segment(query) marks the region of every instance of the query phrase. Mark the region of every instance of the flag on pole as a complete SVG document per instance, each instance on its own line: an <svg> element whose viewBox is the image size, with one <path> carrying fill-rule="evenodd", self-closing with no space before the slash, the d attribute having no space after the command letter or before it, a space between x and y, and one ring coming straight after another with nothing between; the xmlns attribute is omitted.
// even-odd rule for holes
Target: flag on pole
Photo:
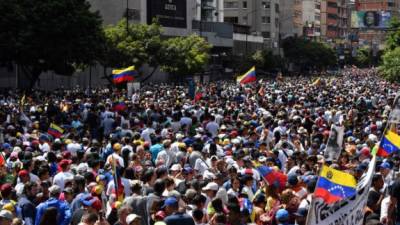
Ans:
<svg viewBox="0 0 400 225"><path fill-rule="evenodd" d="M64 132L64 130L60 127L57 125L53 123L51 123L49 128L48 130L48 134L49 134L56 138L60 138Z"/></svg>
<svg viewBox="0 0 400 225"><path fill-rule="evenodd" d="M284 189L287 181L287 176L284 174L278 171L277 171L270 167L265 166L261 166L257 168L257 169L262 177L266 180L269 185L272 185L278 188L279 189Z"/></svg>
<svg viewBox="0 0 400 225"><path fill-rule="evenodd" d="M394 132L389 130L382 138L381 143L380 141L379 147L377 151L377 156L384 157L386 157L395 152L399 151L400 147L400 136Z"/></svg>
<svg viewBox="0 0 400 225"><path fill-rule="evenodd" d="M123 69L112 70L113 77L113 81L116 85L117 84L125 82L133 81L135 76L137 75L137 71L136 71L134 66L130 66L130 67Z"/></svg>
<svg viewBox="0 0 400 225"><path fill-rule="evenodd" d="M356 188L357 182L355 178L350 174L334 169L324 165L322 168L316 187L314 194L315 197L323 199L325 203L330 204L334 203L340 200L352 197L356 194Z"/></svg>
<svg viewBox="0 0 400 225"><path fill-rule="evenodd" d="M250 83L256 81L256 73L255 66L254 66L244 74L236 78L237 82L241 84L245 84Z"/></svg>

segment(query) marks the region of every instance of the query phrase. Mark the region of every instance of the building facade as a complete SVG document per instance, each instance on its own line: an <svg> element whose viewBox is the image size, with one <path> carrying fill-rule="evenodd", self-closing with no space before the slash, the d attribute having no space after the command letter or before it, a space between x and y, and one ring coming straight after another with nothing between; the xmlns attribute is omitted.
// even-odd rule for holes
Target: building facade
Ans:
<svg viewBox="0 0 400 225"><path fill-rule="evenodd" d="M303 0L302 6L303 6L302 12L303 20L303 35L310 38L314 39L318 39L321 35L321 16L320 12L321 6L320 0Z"/></svg>
<svg viewBox="0 0 400 225"><path fill-rule="evenodd" d="M279 13L280 11L279 0L224 0L224 21L229 23L241 25L250 27L247 32L253 36L260 37L264 38L265 45L269 48L277 48L279 27ZM258 40L260 38L252 38Z"/></svg>
<svg viewBox="0 0 400 225"><path fill-rule="evenodd" d="M279 33L281 37L281 39L292 36L301 36L303 33L303 1L301 0L281 0L280 3L280 12L278 20Z"/></svg>

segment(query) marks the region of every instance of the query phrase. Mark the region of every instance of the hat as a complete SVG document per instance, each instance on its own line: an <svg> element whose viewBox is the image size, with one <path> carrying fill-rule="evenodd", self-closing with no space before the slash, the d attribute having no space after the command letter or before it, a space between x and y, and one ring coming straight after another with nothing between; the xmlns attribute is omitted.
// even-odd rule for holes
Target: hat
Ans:
<svg viewBox="0 0 400 225"><path fill-rule="evenodd" d="M218 191L219 188L217 183L213 182L208 183L205 187L202 188L203 191L213 190L211 191Z"/></svg>
<svg viewBox="0 0 400 225"><path fill-rule="evenodd" d="M13 220L14 217L10 211L6 210L1 210L0 213L0 218L3 218L9 220Z"/></svg>
<svg viewBox="0 0 400 225"><path fill-rule="evenodd" d="M298 208L298 209L294 214L295 216L302 217L306 217L308 213L308 210L305 208Z"/></svg>
<svg viewBox="0 0 400 225"><path fill-rule="evenodd" d="M19 177L24 176L28 176L29 174L30 173L26 170L22 170L20 171L19 171L18 175Z"/></svg>
<svg viewBox="0 0 400 225"><path fill-rule="evenodd" d="M122 147L121 144L117 143L116 142L113 146L113 150L117 151L121 150Z"/></svg>
<svg viewBox="0 0 400 225"><path fill-rule="evenodd" d="M275 218L276 216L276 218L279 222L286 221L289 219L289 214L287 210L283 209L279 209L276 213Z"/></svg>
<svg viewBox="0 0 400 225"><path fill-rule="evenodd" d="M73 161L66 159L65 159L61 160L61 162L59 164L60 167L63 167L71 164L72 162Z"/></svg>
<svg viewBox="0 0 400 225"><path fill-rule="evenodd" d="M134 221L136 220L140 220L141 218L139 215L135 214L129 214L126 218L126 222L128 225Z"/></svg>
<svg viewBox="0 0 400 225"><path fill-rule="evenodd" d="M392 168L390 164L390 163L387 162L383 162L380 166L380 168L386 169L390 169L388 170L392 169Z"/></svg>
<svg viewBox="0 0 400 225"><path fill-rule="evenodd" d="M6 183L2 185L1 184L0 191L3 196L6 196L10 194L12 190L12 188L11 184L7 183Z"/></svg>
<svg viewBox="0 0 400 225"><path fill-rule="evenodd" d="M168 206L169 207L176 207L178 206L178 202L176 198L174 197L168 197L164 202L163 206L161 207L164 208Z"/></svg>
<svg viewBox="0 0 400 225"><path fill-rule="evenodd" d="M55 195L61 193L61 188L57 185L53 185L48 189L50 193Z"/></svg>
<svg viewBox="0 0 400 225"><path fill-rule="evenodd" d="M66 187L63 191L64 193L73 194L74 192L72 188L70 187Z"/></svg>
<svg viewBox="0 0 400 225"><path fill-rule="evenodd" d="M195 189L187 189L185 194L185 198L188 200L190 200L194 198L196 196L197 192Z"/></svg>
<svg viewBox="0 0 400 225"><path fill-rule="evenodd" d="M181 171L182 169L181 165L179 164L176 164L172 165L172 166L170 170L173 171Z"/></svg>
<svg viewBox="0 0 400 225"><path fill-rule="evenodd" d="M265 162L266 162L267 158L266 157L262 155L263 156L258 157L258 161L262 163Z"/></svg>
<svg viewBox="0 0 400 225"><path fill-rule="evenodd" d="M187 166L188 167L184 167L182 172L185 174L188 174L193 172L193 169L191 167Z"/></svg>

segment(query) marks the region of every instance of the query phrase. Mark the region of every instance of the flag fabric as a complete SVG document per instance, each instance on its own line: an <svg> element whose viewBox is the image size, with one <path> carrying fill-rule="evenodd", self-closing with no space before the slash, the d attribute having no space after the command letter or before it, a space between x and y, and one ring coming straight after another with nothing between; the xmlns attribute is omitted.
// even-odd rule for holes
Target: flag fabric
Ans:
<svg viewBox="0 0 400 225"><path fill-rule="evenodd" d="M319 86L321 83L321 78L317 78L312 84L312 86Z"/></svg>
<svg viewBox="0 0 400 225"><path fill-rule="evenodd" d="M114 111L119 111L117 112L125 111L127 109L127 105L123 102L118 102L120 103L115 104L113 108Z"/></svg>
<svg viewBox="0 0 400 225"><path fill-rule="evenodd" d="M331 204L343 199L353 197L356 193L356 188L357 182L355 178L350 174L334 169L324 165L322 168L320 176L318 180L314 194L314 196L318 198L322 198L325 203Z"/></svg>
<svg viewBox="0 0 400 225"><path fill-rule="evenodd" d="M6 161L2 153L0 153L0 165L1 167L6 165Z"/></svg>
<svg viewBox="0 0 400 225"><path fill-rule="evenodd" d="M53 123L51 123L49 128L48 130L48 134L49 134L56 138L60 138L64 132L64 130L60 127L57 125Z"/></svg>
<svg viewBox="0 0 400 225"><path fill-rule="evenodd" d="M200 101L203 96L202 92L196 92L194 99L195 102L199 101L199 99Z"/></svg>
<svg viewBox="0 0 400 225"><path fill-rule="evenodd" d="M118 70L114 70L112 71L113 77L113 81L115 84L119 84L120 83L132 81L134 80L134 76L137 75L137 71L136 71L134 66L130 66L130 67L123 69Z"/></svg>
<svg viewBox="0 0 400 225"><path fill-rule="evenodd" d="M236 78L237 82L241 84L245 84L250 83L256 81L256 73L255 66L254 66L244 74Z"/></svg>
<svg viewBox="0 0 400 225"><path fill-rule="evenodd" d="M281 172L277 171L270 167L265 166L261 166L257 168L257 169L262 177L266 180L269 185L272 185L280 189L286 188L285 187L287 180L287 176Z"/></svg>
<svg viewBox="0 0 400 225"><path fill-rule="evenodd" d="M377 156L384 157L386 157L395 152L399 151L400 147L400 136L394 132L392 131L388 131L382 138L377 152Z"/></svg>

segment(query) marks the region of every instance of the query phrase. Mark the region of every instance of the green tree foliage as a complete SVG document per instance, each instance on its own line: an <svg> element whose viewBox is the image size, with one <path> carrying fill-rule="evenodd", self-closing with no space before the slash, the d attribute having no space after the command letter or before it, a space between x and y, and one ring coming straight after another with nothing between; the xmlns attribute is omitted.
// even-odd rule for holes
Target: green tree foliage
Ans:
<svg viewBox="0 0 400 225"><path fill-rule="evenodd" d="M390 51L393 50L399 46L400 46L400 22L398 18L397 17L393 17L390 23L390 28L388 29L392 31L387 34L387 37L385 45L385 49L386 51Z"/></svg>
<svg viewBox="0 0 400 225"><path fill-rule="evenodd" d="M372 56L371 49L368 47L362 47L357 50L356 62L358 67L368 67L372 62Z"/></svg>
<svg viewBox="0 0 400 225"><path fill-rule="evenodd" d="M162 29L160 25L156 21L150 25L144 24L129 24L128 31L126 27L126 21L125 19L116 24L105 28L106 44L106 53L101 62L105 67L117 67L115 68L125 67L133 65L139 68L146 63L156 68L159 64L160 58L160 53L162 45L162 41L161 37Z"/></svg>
<svg viewBox="0 0 400 225"><path fill-rule="evenodd" d="M337 61L336 55L333 49L325 44L319 42L307 40L302 38L290 37L284 40L282 44L284 51L285 56L289 62L293 63L298 66L303 70L310 69L324 69L329 66L335 65Z"/></svg>
<svg viewBox="0 0 400 225"><path fill-rule="evenodd" d="M266 50L258 50L251 56L251 60L253 65L256 65L257 68L267 71L269 71L282 68L283 64L283 59L278 56L274 55L273 55L272 51Z"/></svg>
<svg viewBox="0 0 400 225"><path fill-rule="evenodd" d="M400 47L395 48L395 49L387 51L386 52L383 56L383 62L379 69L384 78L390 81L395 82L399 82L400 80Z"/></svg>
<svg viewBox="0 0 400 225"><path fill-rule="evenodd" d="M104 38L103 31L101 25L102 21L98 12L91 12L89 3L84 0L37 0L33 1L17 0L1 0L0 3L0 26L2 30L0 33L0 63L4 65L11 65L16 62L28 76L30 81L30 85L32 88L42 72L53 71L62 75L71 75L77 67L87 65L95 62L102 51Z"/></svg>
<svg viewBox="0 0 400 225"><path fill-rule="evenodd" d="M195 73L200 72L207 63L209 59L209 52L212 46L202 38L196 35L192 35L187 37L177 37L168 39L163 43L162 54L163 61L161 66L161 70L180 77L189 75L193 75Z"/></svg>

